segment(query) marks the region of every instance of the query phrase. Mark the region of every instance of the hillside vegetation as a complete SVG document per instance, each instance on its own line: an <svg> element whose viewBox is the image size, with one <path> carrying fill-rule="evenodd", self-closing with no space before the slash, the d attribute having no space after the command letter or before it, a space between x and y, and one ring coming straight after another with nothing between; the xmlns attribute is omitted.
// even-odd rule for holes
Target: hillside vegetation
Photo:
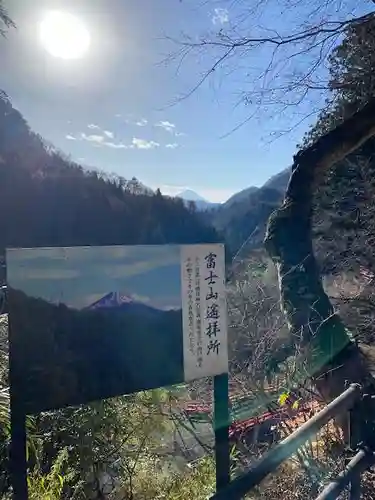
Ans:
<svg viewBox="0 0 375 500"><path fill-rule="evenodd" d="M214 210L210 213L211 222L216 229L224 235L227 244L231 252L235 254L241 250L241 254L246 254L252 249L256 249L262 246L267 220L271 213L280 205L283 198L283 190L275 189L271 185L262 187L244 194L236 202L236 198L233 199ZM285 177L289 178L289 174Z"/></svg>
<svg viewBox="0 0 375 500"><path fill-rule="evenodd" d="M216 242L220 239L215 229L205 224L195 212L187 209L181 199L164 197L158 192L152 194L142 191L136 181L110 177L96 171L86 170L45 143L41 137L31 131L27 123L18 110L14 109L4 92L0 97L0 210L3 215L0 221L0 249L8 247L137 244L150 244Z"/></svg>
<svg viewBox="0 0 375 500"><path fill-rule="evenodd" d="M218 242L220 238L215 229L204 222L193 208L187 208L182 200L162 196L160 192L153 193L144 189L136 179L127 180L83 168L47 143L31 130L21 113L13 107L7 95L0 93L0 251L1 267L0 284L5 282L4 250L9 247L144 244L173 244ZM141 490L149 498L157 498L163 491L170 490L171 499L184 490L188 496L197 486L195 481L187 482L182 487L178 486L180 475L161 473L159 456L160 436L175 427L168 415L164 415L160 405L165 405L170 396L168 391L160 390L94 403L89 405L52 412L45 412L29 419L30 499L41 500L64 498L102 498L103 491L113 491L113 476L118 477L116 484L118 498L130 498L134 490ZM5 499L10 491L8 464L9 426L9 410L7 347L7 324L5 315L0 316L0 422L0 496ZM198 482L212 469L212 464L201 464ZM29 327L36 326L29 317ZM154 482L149 481L149 475L156 477ZM32 381L30 390L37 390Z"/></svg>

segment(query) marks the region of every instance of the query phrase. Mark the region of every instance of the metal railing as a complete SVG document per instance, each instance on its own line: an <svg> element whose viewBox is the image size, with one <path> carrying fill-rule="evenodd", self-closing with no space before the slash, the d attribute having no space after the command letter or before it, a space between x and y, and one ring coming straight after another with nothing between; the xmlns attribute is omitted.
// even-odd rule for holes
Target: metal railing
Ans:
<svg viewBox="0 0 375 500"><path fill-rule="evenodd" d="M357 487L359 482L357 480L360 476L360 474L374 463L374 453L364 449L359 451L351 460L344 471L339 474L335 480L328 484L318 496L315 500L335 500L347 485L353 481L354 481ZM350 491L350 500L358 500L360 497L360 488L356 487L355 489Z"/></svg>
<svg viewBox="0 0 375 500"><path fill-rule="evenodd" d="M361 387L357 384L352 384L343 393L315 415L256 462L247 473L229 482L212 496L210 500L235 500L240 499L280 465L297 451L299 447L316 434L326 424L334 417L353 408L353 405L361 399L362 395ZM375 460L374 453L366 449L361 449L349 463L344 471L322 491L316 500L334 500L349 483L353 484L351 491L351 500L358 500L360 492L359 482L359 476L365 469L374 464Z"/></svg>

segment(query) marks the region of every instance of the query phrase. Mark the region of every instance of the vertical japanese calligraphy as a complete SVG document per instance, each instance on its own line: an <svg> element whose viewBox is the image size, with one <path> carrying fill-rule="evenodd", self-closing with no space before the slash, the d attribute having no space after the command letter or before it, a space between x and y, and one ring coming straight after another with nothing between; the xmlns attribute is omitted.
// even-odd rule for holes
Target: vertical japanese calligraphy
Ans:
<svg viewBox="0 0 375 500"><path fill-rule="evenodd" d="M201 307L201 301L200 268L200 260L199 256L195 256L195 303L196 321L197 343L197 362L199 367L201 368L203 363L203 353L202 330Z"/></svg>
<svg viewBox="0 0 375 500"><path fill-rule="evenodd" d="M194 318L193 295L193 273L192 260L189 256L186 261L186 269L188 289L187 295L188 297L187 307L188 305L188 322L189 350L194 357L196 352L196 347L194 335Z"/></svg>
<svg viewBox="0 0 375 500"><path fill-rule="evenodd" d="M225 293L225 262L223 245L214 244L210 245L190 245L181 247L182 289L184 361L184 368L185 380L191 380L196 378L225 373L228 369L227 331L227 315Z"/></svg>
<svg viewBox="0 0 375 500"><path fill-rule="evenodd" d="M206 356L207 356L213 353L219 354L220 342L218 339L218 335L220 331L219 321L220 319L220 310L218 302L218 294L216 290L217 285L218 275L215 273L217 256L214 252L209 252L205 257L206 276L204 278L208 285L209 291L206 295L205 299L206 303L206 318L208 321L205 333L208 337Z"/></svg>

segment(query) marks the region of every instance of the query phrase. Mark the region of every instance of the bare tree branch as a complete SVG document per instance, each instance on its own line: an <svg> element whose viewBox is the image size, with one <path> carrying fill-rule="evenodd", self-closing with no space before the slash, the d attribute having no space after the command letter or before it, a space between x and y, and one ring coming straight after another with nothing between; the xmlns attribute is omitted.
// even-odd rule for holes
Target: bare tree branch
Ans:
<svg viewBox="0 0 375 500"><path fill-rule="evenodd" d="M323 101L323 96L328 89L326 61L333 48L345 33L349 26L369 22L375 13L370 2L362 2L369 12L363 13L365 9L345 8L334 0L323 2L308 2L304 0L276 0L272 2L242 1L227 2L230 19L217 30L209 31L202 35L166 36L173 47L164 62L176 64L178 72L188 63L189 58L194 58L195 68L203 66L203 71L194 85L171 102L170 107L191 97L206 81L218 75L230 78L236 73L241 85L239 102L251 108L247 117L242 119L222 137L229 135L244 125L255 116L259 118L261 113L275 113L267 108L271 107L290 107L289 114L296 112L292 108L299 109L305 101L310 104L308 112L301 110L303 114L317 114ZM273 7L282 14L295 11L295 18L283 27L276 29L271 26L275 21L272 14ZM205 8L216 5L212 0L203 3ZM297 118L297 122L301 122L301 117ZM292 21L295 27L290 28Z"/></svg>
<svg viewBox="0 0 375 500"><path fill-rule="evenodd" d="M8 28L14 28L16 27L14 22L13 21L9 16L3 5L2 6L3 2L1 0L0 2L0 34L1 36L5 36Z"/></svg>

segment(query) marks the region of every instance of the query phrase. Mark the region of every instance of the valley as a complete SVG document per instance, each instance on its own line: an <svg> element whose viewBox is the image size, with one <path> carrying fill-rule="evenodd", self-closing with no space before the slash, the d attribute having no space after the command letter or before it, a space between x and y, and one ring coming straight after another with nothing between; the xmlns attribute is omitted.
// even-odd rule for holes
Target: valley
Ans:
<svg viewBox="0 0 375 500"><path fill-rule="evenodd" d="M271 3L272 17L286 24L263 30L246 11L236 17L232 13L251 4L235 2L227 8L208 0L203 17L176 15L187 3L170 4L162 16L152 3L140 14L138 2L119 4L94 2L75 8L69 27L82 16L95 35L86 26L72 45L62 30L46 30L52 19L64 24L67 12L47 16L37 0L34 14L26 3L21 9L16 1L9 4L22 23L16 35L10 34L10 52L6 54L0 92L0 498L11 500L9 336L19 357L13 368L12 386L21 397L26 414L29 500L208 500L216 489L214 433L229 427L231 478L247 472L254 463L356 381L368 395L375 392L375 148L374 127L375 11L355 17L356 6L350 6L350 15L330 1L310 13L323 16L315 28L302 7ZM185 382L182 330L183 316L179 297L183 275L171 260L159 266L160 273L146 275L153 267L129 255L113 263L118 246L130 246L138 253L145 246L205 244L224 243L226 252L225 305L228 314L229 416L215 422L212 377ZM358 424L359 443L348 439L348 420L332 420L245 498L252 500L313 500L362 445L373 449L375 410L371 398L363 398L351 415ZM7 277L6 248L117 247L104 263L87 254L72 267L55 264L69 258L51 254L52 265L43 267L43 256L27 254L18 269L18 279L26 282L25 289L12 285ZM179 71L159 73L151 62L151 31L165 20L176 32L184 22L193 27L192 36L179 41ZM198 65L203 75L176 107L158 109L150 102L175 90L177 72L188 70L183 79L190 84ZM221 103L208 108L209 92L221 94L225 79L240 70L240 101L233 107L234 85ZM234 177L250 181L223 203L213 203L193 190L176 186L203 186L218 199L228 191ZM9 44L3 36L15 28L0 0L0 44ZM373 500L374 474L368 469L362 476L362 500ZM280 140L262 149L264 129L281 126ZM257 49L266 57L269 47L277 47L263 75L258 72L261 57L251 58ZM136 293L122 286L118 276L135 276L143 273ZM43 35L33 47L31 25L43 13ZM71 297L55 291L52 284L70 279ZM274 174L261 185L259 171L265 168ZM228 134L235 116L243 125ZM209 22L209 29L198 36L198 25ZM184 60L199 51L191 66ZM213 65L203 68L213 54ZM83 279L90 284L84 294ZM57 35L65 42L55 45Z"/></svg>

